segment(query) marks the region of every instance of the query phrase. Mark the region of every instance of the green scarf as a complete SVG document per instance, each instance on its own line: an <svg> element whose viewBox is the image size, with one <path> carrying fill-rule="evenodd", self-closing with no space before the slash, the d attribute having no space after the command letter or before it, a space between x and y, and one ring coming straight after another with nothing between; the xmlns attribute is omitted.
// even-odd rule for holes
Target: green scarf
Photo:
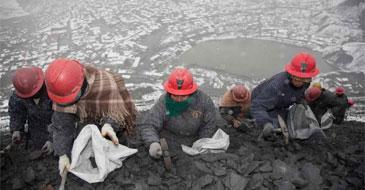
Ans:
<svg viewBox="0 0 365 190"><path fill-rule="evenodd" d="M193 99L190 95L186 100L185 100L181 102L177 102L173 100L169 94L168 93L165 97L166 115L169 117L174 117L179 115L188 109L189 105L192 103Z"/></svg>

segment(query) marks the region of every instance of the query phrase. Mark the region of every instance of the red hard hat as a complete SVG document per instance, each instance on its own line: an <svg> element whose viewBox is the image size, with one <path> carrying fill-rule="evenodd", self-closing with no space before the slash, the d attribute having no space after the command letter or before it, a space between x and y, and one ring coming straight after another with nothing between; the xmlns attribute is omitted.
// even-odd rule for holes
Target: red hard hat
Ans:
<svg viewBox="0 0 365 190"><path fill-rule="evenodd" d="M290 63L285 66L285 70L290 74L297 77L302 78L311 78L315 76L319 73L319 69L317 68L316 67L316 62L312 55L309 54L304 52L302 52L294 56Z"/></svg>
<svg viewBox="0 0 365 190"><path fill-rule="evenodd" d="M22 98L27 98L31 97L37 93L41 88L44 82L44 77L42 69L37 67L32 66L32 67L25 68L21 68L17 70L16 71L13 75L12 80L12 82L14 86L16 91L16 95Z"/></svg>
<svg viewBox="0 0 365 190"><path fill-rule="evenodd" d="M248 90L245 86L241 85L237 85L233 87L231 91L232 93L232 97L234 101L242 103L240 102L246 102L250 99L250 95Z"/></svg>
<svg viewBox="0 0 365 190"><path fill-rule="evenodd" d="M343 95L345 93L345 89L342 87L337 87L335 91L336 95Z"/></svg>
<svg viewBox="0 0 365 190"><path fill-rule="evenodd" d="M45 74L45 81L47 88L48 94L52 101L62 104L69 103L73 102L76 98L83 84L84 78L84 69L83 65L78 62L74 60L64 59L57 59L51 63L48 67Z"/></svg>
<svg viewBox="0 0 365 190"><path fill-rule="evenodd" d="M164 88L167 92L172 94L175 95L188 95L193 93L197 90L198 86L193 80L192 73L191 75L190 71L184 68L176 68L169 76L167 81L163 84Z"/></svg>
<svg viewBox="0 0 365 190"><path fill-rule="evenodd" d="M321 90L320 89L315 87L310 87L312 88L307 89L305 96L305 99L309 102L315 101L316 99L320 97L321 93Z"/></svg>

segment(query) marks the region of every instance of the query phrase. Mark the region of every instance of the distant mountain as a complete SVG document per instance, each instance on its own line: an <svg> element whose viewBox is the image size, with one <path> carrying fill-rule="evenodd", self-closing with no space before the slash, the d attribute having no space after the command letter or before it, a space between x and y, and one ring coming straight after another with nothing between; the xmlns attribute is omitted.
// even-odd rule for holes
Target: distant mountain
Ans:
<svg viewBox="0 0 365 190"><path fill-rule="evenodd" d="M22 9L22 8L16 0L8 0L4 1L0 1L0 20L10 19L11 18L24 16L29 14L28 13Z"/></svg>
<svg viewBox="0 0 365 190"><path fill-rule="evenodd" d="M346 70L355 71L360 71L365 72L365 39L364 35L365 27L365 0L347 0L345 1L339 2L332 4L335 5L317 16L319 22L320 28L317 33L319 36L334 35L337 42L338 46L324 48L324 58Z"/></svg>

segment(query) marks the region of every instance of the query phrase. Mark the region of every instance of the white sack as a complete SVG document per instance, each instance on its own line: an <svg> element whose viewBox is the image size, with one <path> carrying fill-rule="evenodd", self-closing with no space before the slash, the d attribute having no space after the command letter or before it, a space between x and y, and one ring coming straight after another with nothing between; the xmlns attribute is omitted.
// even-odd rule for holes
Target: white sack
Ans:
<svg viewBox="0 0 365 190"><path fill-rule="evenodd" d="M333 124L334 117L329 109L322 117L321 120L321 129L329 129Z"/></svg>
<svg viewBox="0 0 365 190"><path fill-rule="evenodd" d="M74 174L84 180L90 183L102 182L110 172L122 166L122 161L129 156L136 153L138 149L132 149L125 146L119 144L115 145L110 141L104 138L101 134L99 130L96 125L89 124L83 128L78 136L74 142L72 150L72 160L70 172ZM91 164L90 157L95 157L95 162L97 167L95 169Z"/></svg>
<svg viewBox="0 0 365 190"><path fill-rule="evenodd" d="M185 145L181 145L182 149L185 153L193 156L198 154L207 153L214 153L225 152L228 148L230 143L229 140L229 135L224 132L223 130L219 129L215 132L215 133L212 138L203 138L198 140L193 143L192 147L189 147Z"/></svg>

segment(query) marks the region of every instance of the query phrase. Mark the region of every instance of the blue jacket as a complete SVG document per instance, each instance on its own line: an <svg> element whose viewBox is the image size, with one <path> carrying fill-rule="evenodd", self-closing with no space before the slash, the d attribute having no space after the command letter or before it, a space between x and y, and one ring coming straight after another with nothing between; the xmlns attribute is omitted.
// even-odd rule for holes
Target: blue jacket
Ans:
<svg viewBox="0 0 365 190"><path fill-rule="evenodd" d="M257 126L261 127L268 122L273 123L274 127L278 127L277 115L280 114L285 120L287 115L289 107L295 103L300 103L304 101L304 94L305 90L310 86L307 84L302 87L298 88L292 85L290 81L290 75L286 72L282 72L275 75L271 78L267 80L260 84L253 90L251 98L252 103L251 106L251 114L255 121Z"/></svg>

